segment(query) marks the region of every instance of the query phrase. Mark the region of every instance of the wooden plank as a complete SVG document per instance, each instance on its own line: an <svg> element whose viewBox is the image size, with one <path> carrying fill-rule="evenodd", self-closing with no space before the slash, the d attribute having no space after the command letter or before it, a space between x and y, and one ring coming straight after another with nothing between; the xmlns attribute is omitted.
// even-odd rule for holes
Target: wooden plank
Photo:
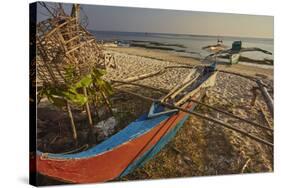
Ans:
<svg viewBox="0 0 281 188"><path fill-rule="evenodd" d="M164 101L172 95L178 90L185 84L189 81L190 81L190 78L193 77L191 76L195 74L197 70L195 69L193 69L183 81L175 87L165 96L164 97L161 101L163 102Z"/></svg>
<svg viewBox="0 0 281 188"><path fill-rule="evenodd" d="M199 74L197 75L191 80L187 82L184 86L180 88L175 92L172 94L170 98L173 99L181 92L184 90L193 83L194 83L195 80L199 78L197 77L201 76Z"/></svg>
<svg viewBox="0 0 281 188"><path fill-rule="evenodd" d="M179 106L189 99L189 98L199 91L200 89L213 86L215 83L216 76L218 72L217 70L216 72L215 72L206 80L198 87L190 92L185 96L177 102L174 104L177 106Z"/></svg>

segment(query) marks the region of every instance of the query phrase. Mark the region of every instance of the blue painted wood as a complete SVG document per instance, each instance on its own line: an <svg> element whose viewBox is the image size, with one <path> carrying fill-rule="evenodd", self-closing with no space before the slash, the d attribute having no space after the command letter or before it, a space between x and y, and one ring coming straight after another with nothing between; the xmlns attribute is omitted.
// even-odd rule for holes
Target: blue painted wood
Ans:
<svg viewBox="0 0 281 188"><path fill-rule="evenodd" d="M175 136L178 131L184 124L188 119L190 115L187 114L177 125L164 136L153 146L146 152L125 169L120 176L121 177L125 176L133 171L137 168L142 166L148 161L152 158ZM196 104L194 104L191 109L192 111L196 106Z"/></svg>
<svg viewBox="0 0 281 188"><path fill-rule="evenodd" d="M158 103L160 102L153 102L151 106L148 114L148 118L152 118L166 114L173 114L177 112L179 111L176 109L165 110L165 108L160 104Z"/></svg>

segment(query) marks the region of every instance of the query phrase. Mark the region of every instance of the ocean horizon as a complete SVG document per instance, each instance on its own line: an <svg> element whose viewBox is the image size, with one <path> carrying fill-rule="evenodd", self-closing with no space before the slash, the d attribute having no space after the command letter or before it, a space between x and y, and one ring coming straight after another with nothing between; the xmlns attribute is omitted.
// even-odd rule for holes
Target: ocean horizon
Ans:
<svg viewBox="0 0 281 188"><path fill-rule="evenodd" d="M180 55L197 58L201 58L211 54L201 48L208 45L216 44L218 39L223 41L223 44L230 48L231 48L232 42L237 40L242 41L242 47L256 47L261 48L274 53L274 39L268 38L249 37L241 36L220 36L206 35L184 34L162 33L138 32L111 31L104 31L90 30L93 35L95 36L98 41L110 42L121 41L130 44L131 46L152 48L159 49L180 53ZM269 55L258 52L244 52L243 56L253 59L260 60L269 59L273 59L273 55Z"/></svg>

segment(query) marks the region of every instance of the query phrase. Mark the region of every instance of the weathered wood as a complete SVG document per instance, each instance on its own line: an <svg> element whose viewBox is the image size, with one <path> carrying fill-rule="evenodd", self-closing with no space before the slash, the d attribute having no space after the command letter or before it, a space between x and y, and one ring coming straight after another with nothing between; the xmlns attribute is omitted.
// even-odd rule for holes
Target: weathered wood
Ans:
<svg viewBox="0 0 281 188"><path fill-rule="evenodd" d="M77 133L75 124L71 109L71 107L68 101L66 101L66 104L68 113L70 120L72 130L73 138L75 142L76 145L77 143Z"/></svg>
<svg viewBox="0 0 281 188"><path fill-rule="evenodd" d="M193 83L195 83L193 82L197 80L200 75L199 74L197 75L193 78L187 82L180 88L171 95L170 98L173 99L181 92L184 90Z"/></svg>
<svg viewBox="0 0 281 188"><path fill-rule="evenodd" d="M174 104L177 106L179 106L186 101L192 96L196 93L203 88L205 88L213 86L215 83L216 76L218 72L217 70L216 72L211 75L208 79L203 82L202 83L199 87L195 89L190 92L177 102Z"/></svg>
<svg viewBox="0 0 281 188"><path fill-rule="evenodd" d="M90 40L83 42L76 46L66 52L66 55L78 49L79 48L83 47L85 45L94 41L94 39L90 39Z"/></svg>
<svg viewBox="0 0 281 188"><path fill-rule="evenodd" d="M273 127L268 119L266 115L266 113L262 107L260 103L257 103L257 104L259 108L260 113L261 113L263 118L267 124L268 127L272 128Z"/></svg>
<svg viewBox="0 0 281 188"><path fill-rule="evenodd" d="M157 91L164 93L168 93L168 90L161 88L157 88L141 84L130 82L123 81L117 80L112 80L110 81L114 84L115 83L122 83L116 86L125 85L133 85L138 86L140 87L149 89Z"/></svg>
<svg viewBox="0 0 281 188"><path fill-rule="evenodd" d="M248 120L241 117L235 115L224 110L222 110L218 108L212 106L201 102L196 100L190 99L188 100L191 101L207 107L214 110L227 115L233 118L235 118L245 122L251 125L261 128L268 130L273 132L273 129L270 128L259 124Z"/></svg>
<svg viewBox="0 0 281 188"><path fill-rule="evenodd" d="M165 96L164 97L161 101L165 101L167 99L172 95L178 90L182 87L184 87L183 85L187 83L189 81L190 81L191 76L196 73L196 69L193 69L183 81L175 87Z"/></svg>
<svg viewBox="0 0 281 188"><path fill-rule="evenodd" d="M235 72L228 71L224 70L217 70L220 72L224 73L231 74L242 77L249 79L253 81L256 81L257 79L258 78L254 76L250 76L248 75Z"/></svg>
<svg viewBox="0 0 281 188"><path fill-rule="evenodd" d="M102 95L102 97L104 100L107 107L108 111L112 116L113 113L111 107L110 101L108 99L106 95L103 91L100 91Z"/></svg>
<svg viewBox="0 0 281 188"><path fill-rule="evenodd" d="M217 124L229 129L233 131L235 131L249 138L258 142L266 145L272 148L274 147L273 143L269 142L258 137L254 135L250 134L243 130L241 130L231 126L230 124L226 123L223 122L215 118L209 117L197 112L195 112L188 110L185 109L165 102L162 102L160 103L164 106L171 109L177 109L179 110L198 117ZM143 99L154 102L154 101L158 101L160 102L158 99L154 99L149 97L138 94L129 91L121 90L123 89L118 89L119 91L127 93Z"/></svg>
<svg viewBox="0 0 281 188"><path fill-rule="evenodd" d="M173 109L177 109L181 111L185 112L189 114L194 115L198 117L217 124L229 129L237 132L260 143L264 144L273 148L273 143L269 142L258 137L254 135L250 134L245 131L231 126L230 124L226 123L223 122L214 118L206 116L197 112L193 112L177 106L166 103L163 103L161 104L169 108Z"/></svg>
<svg viewBox="0 0 281 188"><path fill-rule="evenodd" d="M168 66L164 67L165 69L178 68L182 68L193 69L196 67L192 65L175 65L173 66Z"/></svg>
<svg viewBox="0 0 281 188"><path fill-rule="evenodd" d="M253 95L251 102L251 105L254 106L255 106L257 101L258 93L257 89L259 89L257 87L253 87L252 89Z"/></svg>
<svg viewBox="0 0 281 188"><path fill-rule="evenodd" d="M155 76L157 75L165 72L165 69L161 69L161 70L145 74L144 74L137 76L127 78L122 81L128 82L132 82L146 78L150 77Z"/></svg>
<svg viewBox="0 0 281 188"><path fill-rule="evenodd" d="M258 80L256 81L261 91L263 97L267 105L268 109L270 112L272 116L273 118L274 116L274 104L273 100L267 90L265 86L264 88L264 83L260 80Z"/></svg>
<svg viewBox="0 0 281 188"><path fill-rule="evenodd" d="M88 100L85 104L86 110L87 115L89 123L89 128L92 129L93 123L90 109ZM86 87L83 87L83 92L86 98L88 96Z"/></svg>

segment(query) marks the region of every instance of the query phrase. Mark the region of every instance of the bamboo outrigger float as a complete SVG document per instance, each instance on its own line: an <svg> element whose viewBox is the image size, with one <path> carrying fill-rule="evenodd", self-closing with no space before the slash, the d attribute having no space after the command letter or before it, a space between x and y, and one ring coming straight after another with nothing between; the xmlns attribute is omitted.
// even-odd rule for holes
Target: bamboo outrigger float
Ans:
<svg viewBox="0 0 281 188"><path fill-rule="evenodd" d="M37 171L42 174L65 182L80 183L103 182L115 179L126 175L149 160L163 148L174 136L189 118L189 113L182 111L184 110L166 108L164 104L176 105L179 108L188 111L192 111L198 103L190 101L188 99L199 100L205 93L207 88L214 85L217 73L215 63L211 66L201 67L196 68L182 83L160 100L153 102L150 111L129 124L126 128L99 144L85 151L72 154L50 154L37 151Z"/></svg>

